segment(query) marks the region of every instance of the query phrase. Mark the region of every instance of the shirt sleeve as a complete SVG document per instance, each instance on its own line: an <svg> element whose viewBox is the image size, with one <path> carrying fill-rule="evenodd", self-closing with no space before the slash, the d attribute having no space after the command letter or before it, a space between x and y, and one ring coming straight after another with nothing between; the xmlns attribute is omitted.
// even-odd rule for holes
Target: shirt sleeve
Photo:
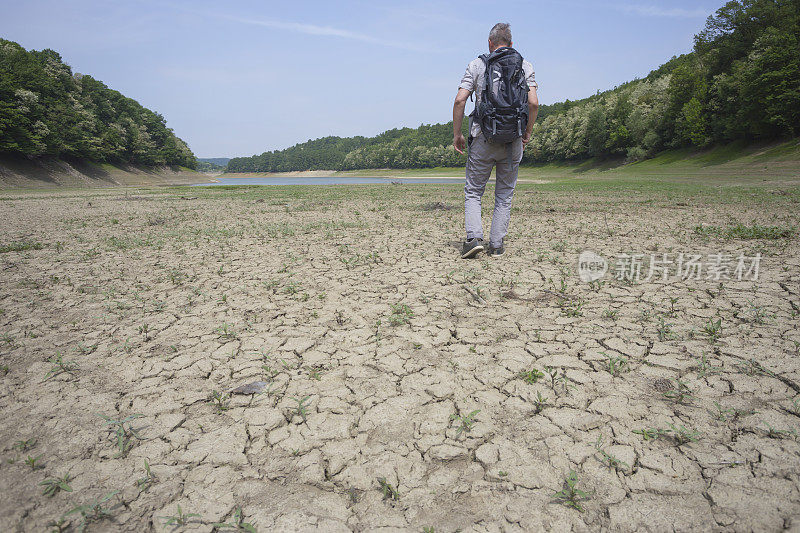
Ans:
<svg viewBox="0 0 800 533"><path fill-rule="evenodd" d="M535 72L532 65L529 62L530 70L526 78L527 83L530 89L531 88L536 88L538 91L538 84L535 79Z"/></svg>
<svg viewBox="0 0 800 533"><path fill-rule="evenodd" d="M459 85L459 89L465 89L472 93L475 88L475 77L470 65L468 65L465 72Z"/></svg>

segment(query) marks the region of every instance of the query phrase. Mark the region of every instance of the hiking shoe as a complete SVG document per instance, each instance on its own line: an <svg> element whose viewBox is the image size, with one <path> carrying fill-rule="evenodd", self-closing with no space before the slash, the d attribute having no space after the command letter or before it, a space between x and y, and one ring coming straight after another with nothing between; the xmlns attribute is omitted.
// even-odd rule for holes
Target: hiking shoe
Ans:
<svg viewBox="0 0 800 533"><path fill-rule="evenodd" d="M504 254L505 250L503 245L497 248L495 248L490 245L487 251L487 256L495 258L500 257Z"/></svg>
<svg viewBox="0 0 800 533"><path fill-rule="evenodd" d="M484 244L482 239L478 238L474 238L472 239L466 240L463 244L461 257L465 259L475 257L479 253L484 250Z"/></svg>

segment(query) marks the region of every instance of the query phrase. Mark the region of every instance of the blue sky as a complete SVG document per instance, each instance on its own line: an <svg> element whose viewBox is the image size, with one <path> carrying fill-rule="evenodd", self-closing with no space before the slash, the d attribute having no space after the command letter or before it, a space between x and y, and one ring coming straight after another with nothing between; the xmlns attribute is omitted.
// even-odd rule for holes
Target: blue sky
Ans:
<svg viewBox="0 0 800 533"><path fill-rule="evenodd" d="M463 0L456 2L409 0L400 2L366 1L272 1L139 0L117 1L83 0L0 0L0 37L16 41L28 49L53 48L75 71L89 74L165 116L169 125L201 158L250 155L323 136L373 135L390 128L449 121L458 83L468 62L486 49L487 32L496 21L511 22L516 48L535 65L541 103L581 98L645 74L674 55L691 51L693 35L703 27L706 17L722 5L723 0L552 0L518 1Z"/></svg>

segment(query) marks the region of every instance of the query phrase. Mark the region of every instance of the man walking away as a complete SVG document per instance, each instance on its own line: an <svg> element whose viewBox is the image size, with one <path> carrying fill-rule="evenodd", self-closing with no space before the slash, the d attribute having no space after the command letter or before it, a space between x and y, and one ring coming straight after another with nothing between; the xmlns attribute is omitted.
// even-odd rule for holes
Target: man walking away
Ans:
<svg viewBox="0 0 800 533"><path fill-rule="evenodd" d="M504 252L503 240L507 233L510 219L510 209L524 147L530 140L538 109L537 85L532 64L526 60L514 49L509 24L499 23L492 28L488 38L489 54L485 54L469 63L458 90L453 108L454 148L461 153L468 147L465 190L465 223L467 236L462 249L462 258L472 258L484 250L483 232L481 220L481 200L493 167L496 167L495 204L491 226L488 253L490 257L501 257ZM477 103L470 119L469 140L465 141L461 131L466 101L474 90Z"/></svg>

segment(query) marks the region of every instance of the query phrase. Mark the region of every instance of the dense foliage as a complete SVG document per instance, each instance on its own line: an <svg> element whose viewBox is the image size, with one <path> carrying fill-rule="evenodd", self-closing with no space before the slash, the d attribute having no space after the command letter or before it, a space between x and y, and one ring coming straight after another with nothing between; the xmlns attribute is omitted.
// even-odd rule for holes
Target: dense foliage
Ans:
<svg viewBox="0 0 800 533"><path fill-rule="evenodd" d="M568 101L541 107L532 142L526 148L524 162L539 162L623 156L630 160L647 158L664 149L686 146L704 147L720 142L791 137L800 134L800 0L735 0L727 3L708 19L705 28L695 38L694 52L671 59L648 76L578 101ZM463 165L465 158L452 149L452 123L391 130L372 138L358 137L350 138L328 137L247 158L233 158L228 165L228 172L262 172L319 169L408 168Z"/></svg>
<svg viewBox="0 0 800 533"><path fill-rule="evenodd" d="M27 51L16 43L0 38L0 152L37 156L71 157L103 162L149 165L178 165L191 168L196 166L195 157L185 143L167 127L163 116L147 109L88 75L73 74L69 66L64 64L58 53L48 49L41 51Z"/></svg>
<svg viewBox="0 0 800 533"><path fill-rule="evenodd" d="M196 170L200 172L206 172L210 173L217 172L223 172L226 168L226 166L223 166L210 161L198 158Z"/></svg>

